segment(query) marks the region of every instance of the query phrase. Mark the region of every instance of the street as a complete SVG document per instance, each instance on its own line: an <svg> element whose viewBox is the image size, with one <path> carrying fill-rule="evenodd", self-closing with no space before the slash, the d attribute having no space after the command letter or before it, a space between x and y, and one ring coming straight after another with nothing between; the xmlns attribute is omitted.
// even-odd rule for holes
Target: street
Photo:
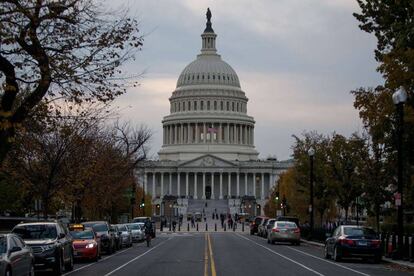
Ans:
<svg viewBox="0 0 414 276"><path fill-rule="evenodd" d="M177 233L172 234L162 233L153 240L150 249L143 243L134 244L134 246L120 251L112 255L105 256L97 263L81 262L76 264L73 271L65 274L74 276L81 275L181 275L279 275L394 275L409 275L413 272L385 263L377 264L357 260L345 261L338 263L323 258L323 248L303 243L299 246L293 246L286 244L279 244L273 245L267 244L266 240L259 237L236 233Z"/></svg>

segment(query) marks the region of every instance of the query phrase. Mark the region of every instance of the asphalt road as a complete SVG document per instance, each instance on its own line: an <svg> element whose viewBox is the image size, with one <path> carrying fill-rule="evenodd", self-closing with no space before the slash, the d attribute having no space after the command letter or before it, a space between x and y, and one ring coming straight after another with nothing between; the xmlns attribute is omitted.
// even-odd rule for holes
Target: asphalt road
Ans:
<svg viewBox="0 0 414 276"><path fill-rule="evenodd" d="M332 275L338 276L343 275L413 275L414 271L407 270L403 268L386 263L377 264L363 262L359 260L345 261L338 263L323 258L323 249L315 246L304 244L300 246L293 246L286 244L279 244L273 245L267 244L266 240L255 236L233 233L178 233L176 234L160 234L153 240L150 249L143 243L134 244L132 248L124 249L112 255L105 256L98 262L81 262L76 264L74 271L64 274L73 276L84 275L124 275L128 276L139 275L164 275L173 276L198 275L202 276L231 275Z"/></svg>

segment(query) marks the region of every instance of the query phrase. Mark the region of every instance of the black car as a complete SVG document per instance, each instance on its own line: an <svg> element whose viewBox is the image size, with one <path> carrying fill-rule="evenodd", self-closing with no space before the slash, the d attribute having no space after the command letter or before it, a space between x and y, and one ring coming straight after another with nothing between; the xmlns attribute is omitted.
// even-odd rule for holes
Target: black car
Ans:
<svg viewBox="0 0 414 276"><path fill-rule="evenodd" d="M72 238L68 231L69 230L58 222L37 222L33 223L22 223L15 226L12 231L14 233L24 240L25 243L32 248L33 253L35 257L35 262L34 264L35 270L52 270L54 275L60 275L64 271L71 271L73 268L73 255Z"/></svg>
<svg viewBox="0 0 414 276"><path fill-rule="evenodd" d="M16 275L18 276L23 275L27 275L34 276L34 256L31 248L24 243L17 235L13 234L5 234L0 236L0 275Z"/></svg>
<svg viewBox="0 0 414 276"><path fill-rule="evenodd" d="M250 235L255 235L253 234L258 233L258 227L263 221L264 220L269 218L262 216L259 216L255 217L252 221L250 225Z"/></svg>
<svg viewBox="0 0 414 276"><path fill-rule="evenodd" d="M373 229L366 227L348 225L344 225L336 228L332 236L326 239L325 246L325 258L332 258L336 261L340 261L343 258L349 257L368 258L373 258L375 262L380 262L382 257L381 242L378 235Z"/></svg>
<svg viewBox="0 0 414 276"><path fill-rule="evenodd" d="M114 231L110 226L108 222L104 221L87 221L89 222L85 222L81 223L83 224L85 228L92 228L95 233L100 240L101 246L101 250L104 250L106 253L111 254L116 251L116 240Z"/></svg>

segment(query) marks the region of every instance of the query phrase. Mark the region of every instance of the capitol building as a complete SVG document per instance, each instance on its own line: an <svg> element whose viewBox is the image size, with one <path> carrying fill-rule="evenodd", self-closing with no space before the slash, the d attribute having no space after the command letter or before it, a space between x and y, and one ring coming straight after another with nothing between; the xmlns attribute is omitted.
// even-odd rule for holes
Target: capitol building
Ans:
<svg viewBox="0 0 414 276"><path fill-rule="evenodd" d="M248 115L248 99L241 87L239 79L234 69L217 54L216 43L217 36L212 27L210 11L208 9L206 27L201 36L201 51L194 60L186 66L179 76L176 87L169 99L170 105L170 113L162 119L163 135L163 144L158 154L160 160L145 161L137 171L146 193L152 195L153 215L166 215L166 200L174 200L176 208L175 213L186 213L194 205L200 206L199 202L221 202L216 206L225 206L227 212L233 213L248 212L253 215L263 213L263 206L269 198L270 192L278 180L278 176L290 166L289 162L280 162L275 159L260 160L254 143L255 121L253 117Z"/></svg>

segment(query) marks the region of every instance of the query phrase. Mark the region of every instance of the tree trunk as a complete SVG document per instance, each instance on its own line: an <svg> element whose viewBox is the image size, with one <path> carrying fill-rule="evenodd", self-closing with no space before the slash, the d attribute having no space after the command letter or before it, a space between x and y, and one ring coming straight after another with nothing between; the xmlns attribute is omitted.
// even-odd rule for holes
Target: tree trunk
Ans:
<svg viewBox="0 0 414 276"><path fill-rule="evenodd" d="M348 213L349 209L348 211L349 207L350 206L346 206L345 211L345 221L347 224L348 220Z"/></svg>

